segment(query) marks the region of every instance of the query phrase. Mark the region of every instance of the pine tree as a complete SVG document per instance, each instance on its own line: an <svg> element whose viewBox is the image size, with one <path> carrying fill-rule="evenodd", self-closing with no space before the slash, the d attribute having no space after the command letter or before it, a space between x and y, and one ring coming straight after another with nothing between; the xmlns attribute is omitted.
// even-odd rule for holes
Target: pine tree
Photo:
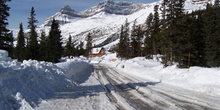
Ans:
<svg viewBox="0 0 220 110"><path fill-rule="evenodd" d="M10 43L11 41L9 33L9 32L11 30L7 29L8 22L7 21L8 19L6 18L10 15L9 13L10 7L7 7L9 6L5 3L12 1L10 0L1 0L0 3L0 49L5 49L3 50L11 51L10 48L11 50L10 46L11 47Z"/></svg>
<svg viewBox="0 0 220 110"><path fill-rule="evenodd" d="M141 43L140 39L143 38L142 30L140 25L138 26L136 26L136 20L133 25L133 27L131 33L131 53L130 51L131 55L131 58L138 57L136 56L141 56L141 48L140 45L141 47Z"/></svg>
<svg viewBox="0 0 220 110"><path fill-rule="evenodd" d="M78 48L79 50L78 49L79 53L78 51L78 56L83 55L84 55L84 50L83 46L84 46L83 42L80 42L80 44Z"/></svg>
<svg viewBox="0 0 220 110"><path fill-rule="evenodd" d="M145 35L146 37L144 43L145 44L144 53L146 56L146 58L152 58L153 53L152 46L152 41L151 37L152 33L151 35L152 31L152 27L153 15L151 12L147 18L146 23L146 31Z"/></svg>
<svg viewBox="0 0 220 110"><path fill-rule="evenodd" d="M124 57L123 54L124 50L123 52L124 45L123 42L124 38L123 33L124 28L123 25L121 27L120 38L117 50L117 57L122 57L120 58Z"/></svg>
<svg viewBox="0 0 220 110"><path fill-rule="evenodd" d="M153 50L153 54L156 55L158 54L158 48L159 42L158 42L160 38L159 39L160 35L159 37L160 29L160 23L158 9L159 9L159 5L155 5L154 9L154 13L152 23L152 31L151 35L152 43ZM158 61L158 58L157 59Z"/></svg>
<svg viewBox="0 0 220 110"><path fill-rule="evenodd" d="M18 33L17 42L16 46L14 52L15 50L14 55L15 53L15 58L19 59L17 60L21 62L25 59L25 54L24 56L25 52L25 42L23 28L22 23L20 23L19 29L20 29Z"/></svg>
<svg viewBox="0 0 220 110"><path fill-rule="evenodd" d="M168 59L169 62L166 62L170 64L164 64L167 65L173 64L173 61L175 61L179 62L180 60L179 54L180 56L180 54L178 50L179 47L178 40L181 35L181 31L180 29L182 22L181 24L181 20L184 15L184 5L185 1L183 0L169 0L165 2L166 6L166 22L165 20L167 28L166 31L167 38L169 43L168 42L167 49L165 50L169 51L166 53L166 57L170 57Z"/></svg>
<svg viewBox="0 0 220 110"><path fill-rule="evenodd" d="M91 33L89 33L86 38L87 44L86 43L86 48L84 54L87 58L91 52L92 48L92 38Z"/></svg>
<svg viewBox="0 0 220 110"><path fill-rule="evenodd" d="M182 55L182 66L184 67L189 66L187 67L194 66L204 66L204 37L203 22L202 15L203 11L195 11L197 12L193 12L190 14L186 14L186 16L184 16L184 20L183 24L184 24L185 31L183 31L183 38L189 38L187 39L189 40L185 39L185 41L180 41L183 46L181 47L186 50L184 51L186 52L182 52L181 57ZM185 42L186 40L187 42Z"/></svg>
<svg viewBox="0 0 220 110"><path fill-rule="evenodd" d="M219 52L220 43L220 39L219 26L219 22L216 12L215 7L214 9L212 5L208 4L206 9L204 13L204 22L205 38L205 46L204 50L205 56L206 65L209 67L216 67L220 65L220 60L219 56L220 50Z"/></svg>
<svg viewBox="0 0 220 110"><path fill-rule="evenodd" d="M123 58L127 58L125 59L131 58L130 48L129 39L129 24L127 19L126 18L125 24L121 26L120 39L118 46L117 53L117 57L120 57L121 59Z"/></svg>
<svg viewBox="0 0 220 110"><path fill-rule="evenodd" d="M48 58L48 54L47 51L48 53L47 42L47 38L44 30L43 32L42 30L40 38L39 51L39 57L40 55L39 60L42 61L46 61L47 56Z"/></svg>
<svg viewBox="0 0 220 110"><path fill-rule="evenodd" d="M179 59L178 64L179 62L179 67L185 67L190 66L190 60L193 54L192 53L193 48L192 39L192 34L194 34L193 29L190 29L195 27L193 27L194 25L193 16L192 16L188 14L187 15L183 17L182 24L178 24L181 25L181 30L182 32L180 33L178 41L175 43L178 44L178 49L177 51L179 52L179 56L177 56Z"/></svg>
<svg viewBox="0 0 220 110"><path fill-rule="evenodd" d="M123 32L124 36L123 34L124 38L124 42L123 40L125 46L124 49L125 53L124 54L124 58L129 59L127 58L131 58L131 56L130 52L131 54L130 49L130 45L129 32L130 34L129 29L130 31L129 26L128 19L126 19L124 26L123 30L124 28Z"/></svg>
<svg viewBox="0 0 220 110"><path fill-rule="evenodd" d="M72 38L70 35L69 37L64 50L64 56L68 56L69 57L73 55L74 53L74 47L72 42Z"/></svg>
<svg viewBox="0 0 220 110"><path fill-rule="evenodd" d="M29 34L30 36L28 44L28 50L30 54L29 58L35 60L37 60L39 57L39 48L37 38L38 36L35 29L36 27L35 23L39 23L38 22L35 17L36 16L35 11L33 6L31 9L30 18L28 18L29 22L28 20L28 27L30 30Z"/></svg>
<svg viewBox="0 0 220 110"><path fill-rule="evenodd" d="M9 50L8 51L9 57L14 58L14 42L13 31L12 31L8 34L9 36L10 41L9 46Z"/></svg>
<svg viewBox="0 0 220 110"><path fill-rule="evenodd" d="M205 66L204 53L204 46L205 42L204 38L205 38L204 26L203 17L203 12L205 11L200 11L196 12L197 14L195 16L196 21L194 27L195 25L194 34L195 34L194 37L194 41L195 45L194 46L197 51L195 54L195 60L192 60L195 62L192 62L192 65L195 66Z"/></svg>
<svg viewBox="0 0 220 110"><path fill-rule="evenodd" d="M167 11L166 11L168 7L167 8L168 0L163 0L160 10L161 10L161 16L162 18L160 23L161 27L160 33L159 34L160 38L158 44L159 42L159 49L162 55L163 55L162 59L162 63L163 63L165 67L168 66L169 62L169 57L170 59L168 52L169 54L169 46L170 40L168 36L169 35L168 30L167 26L168 28L167 16L166 18Z"/></svg>
<svg viewBox="0 0 220 110"><path fill-rule="evenodd" d="M144 37L143 30L141 25L138 25L137 28L137 39L136 39L138 43L137 53L138 51L137 56L143 56L143 50L141 49L142 47L143 42L142 41Z"/></svg>
<svg viewBox="0 0 220 110"><path fill-rule="evenodd" d="M48 55L46 59L46 61L53 62L57 63L63 54L63 49L61 39L62 41L61 31L59 30L59 26L58 22L54 19L52 21L51 27L48 38L47 39L48 44L47 42Z"/></svg>
<svg viewBox="0 0 220 110"><path fill-rule="evenodd" d="M138 49L138 44L139 46L137 39L138 41L137 34L137 30L136 21L135 19L131 32L131 58L137 57L139 52Z"/></svg>

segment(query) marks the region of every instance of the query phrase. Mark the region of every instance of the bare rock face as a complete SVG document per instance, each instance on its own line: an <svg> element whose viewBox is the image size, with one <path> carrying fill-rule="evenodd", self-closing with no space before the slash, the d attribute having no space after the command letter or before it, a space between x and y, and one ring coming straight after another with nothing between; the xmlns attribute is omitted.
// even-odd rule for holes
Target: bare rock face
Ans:
<svg viewBox="0 0 220 110"><path fill-rule="evenodd" d="M61 25L63 24L70 23L70 19L81 18L85 18L93 16L99 13L103 12L107 14L125 15L129 15L144 8L144 6L140 4L136 4L128 2L116 2L112 1L108 0L110 1L105 1L98 4L98 5L81 12L78 12L73 9L68 5L67 5L60 9L57 13L46 20L44 25L47 26L51 25L51 23L52 19L56 19Z"/></svg>

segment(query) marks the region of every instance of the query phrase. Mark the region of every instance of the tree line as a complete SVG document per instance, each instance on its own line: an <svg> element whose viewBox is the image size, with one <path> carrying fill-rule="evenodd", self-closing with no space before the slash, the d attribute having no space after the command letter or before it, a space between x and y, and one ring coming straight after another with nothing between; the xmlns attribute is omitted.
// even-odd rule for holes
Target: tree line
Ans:
<svg viewBox="0 0 220 110"><path fill-rule="evenodd" d="M43 61L53 62L57 63L61 57L79 56L82 55L88 56L89 50L91 50L91 46L92 38L89 32L86 41L88 46L86 46L87 50L83 48L84 45L82 41L78 46L76 46L77 44L76 43L72 41L72 37L70 34L66 44L63 48L62 44L63 44L62 40L61 31L59 30L59 26L58 22L54 18L52 21L51 27L49 33L47 37L44 31L42 31L38 42L38 36L35 30L37 21L35 18L34 8L32 7L30 16L28 24L29 31L28 35L29 37L24 38L24 33L23 31L22 24L20 24L20 29L18 34L18 38L16 47L14 49L14 57L20 61L26 60L29 59Z"/></svg>
<svg viewBox="0 0 220 110"><path fill-rule="evenodd" d="M127 59L142 56L152 59L155 54L158 61L157 53L162 56L162 63L166 66L171 65L175 62L178 63L179 67L201 66L212 67L216 67L220 66L220 11L219 0L215 0L215 5L207 4L206 9L202 10L197 10L189 13L184 10L184 6L185 0L163 0L162 4L161 6L155 5L154 9L154 13L149 14L144 25L137 25L135 20L130 31L128 19L121 27L120 35L120 41L118 45L117 54L118 57ZM30 59L43 61L58 62L61 56L88 55L92 47L91 42L91 34L88 34L87 39L86 49L83 49L83 43L81 43L76 47L70 35L65 47L62 47L62 39L61 32L59 29L59 25L57 21L53 19L50 31L48 37L43 30L39 39L36 30L36 23L38 22L35 17L36 16L33 6L31 10L30 17L28 19L29 37L24 37L23 27L21 23L18 35L17 43L15 49L13 46L13 36L9 29L6 28L8 24L7 19L10 7L6 6L6 2L10 2L10 0L1 0L0 5L1 5L0 10L0 48L8 51L10 57L15 58L19 61Z"/></svg>
<svg viewBox="0 0 220 110"><path fill-rule="evenodd" d="M156 54L160 54L162 57L162 62L165 66L172 65L174 62L178 64L179 67L202 66L211 67L216 67L220 66L220 9L219 0L216 0L214 5L208 3L205 10L197 10L190 13L186 12L184 9L185 0L163 0L162 4L161 6L155 5L154 9L154 13L150 13L146 20L146 23L143 25L136 25L136 21L134 21L131 31L129 31L129 24L127 20L121 27L120 37L120 41L118 46L117 55L118 57L127 59L139 56L144 56L147 58L152 59L154 55L158 61L159 59ZM142 49L141 45L145 45Z"/></svg>
<svg viewBox="0 0 220 110"><path fill-rule="evenodd" d="M9 17L9 12L10 7L7 6L6 2L10 2L10 0L4 0L0 2L1 7L0 8L1 14L0 12L1 17L0 22L1 23L0 28L0 49L3 49L8 51L10 57L16 59L21 62L24 60L28 60L29 59L41 61L55 62L59 62L59 59L63 56L69 56L67 57L73 56L88 55L89 50L91 50L91 46L92 38L90 34L88 34L87 39L88 44L87 49L83 49L83 42L81 42L78 46L72 41L72 37L70 35L67 42L65 46L63 48L62 44L63 44L62 40L61 31L59 30L59 26L58 22L54 18L52 21L51 27L48 35L47 37L45 33L46 32L42 31L41 32L40 38L38 35L36 31L36 23L38 23L38 19L37 21L35 17L36 16L35 12L34 7L31 8L30 17L29 19L28 17L28 27L29 31L25 36L22 23L20 23L16 46L14 48L14 43L13 45L14 40L12 32L9 32L10 30L6 28L8 24L7 19L8 15Z"/></svg>

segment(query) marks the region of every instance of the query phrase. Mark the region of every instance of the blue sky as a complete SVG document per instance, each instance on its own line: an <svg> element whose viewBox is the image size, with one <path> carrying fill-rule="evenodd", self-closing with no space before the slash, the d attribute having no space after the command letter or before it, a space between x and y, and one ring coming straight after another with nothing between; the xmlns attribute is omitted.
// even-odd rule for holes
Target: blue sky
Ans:
<svg viewBox="0 0 220 110"><path fill-rule="evenodd" d="M66 5L68 5L73 9L77 11L83 11L93 6L95 6L100 2L105 0L11 0L11 2L8 2L9 7L11 7L10 12L10 17L8 17L9 26L7 27L10 29L17 29L19 28L19 24L21 23L23 24L23 28L26 29L27 27L28 17L30 16L30 12L32 5L35 9L36 19L40 22L36 25L38 25L42 24L47 18L53 15ZM126 1L136 3L151 3L159 0L113 0L116 1Z"/></svg>

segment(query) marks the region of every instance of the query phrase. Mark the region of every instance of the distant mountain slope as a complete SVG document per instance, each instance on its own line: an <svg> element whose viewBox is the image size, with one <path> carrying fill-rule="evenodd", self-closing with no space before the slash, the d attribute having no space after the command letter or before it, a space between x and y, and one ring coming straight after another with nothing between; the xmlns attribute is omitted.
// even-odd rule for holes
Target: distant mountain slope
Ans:
<svg viewBox="0 0 220 110"><path fill-rule="evenodd" d="M93 44L96 45L104 46L108 44L110 44L107 46L110 46L114 44L117 44L118 40L118 33L119 35L121 25L125 22L126 19L128 19L128 22L132 24L132 23L135 19L139 24L144 24L146 20L146 19L150 13L153 13L153 9L155 5L161 5L161 1L156 2L148 4L137 4L126 2L104 1L93 7L81 12L77 12L69 6L67 5L54 15L48 18L42 25L38 26L37 30L38 30L39 34L41 30L45 30L48 34L51 22L53 18L59 21L60 27L64 41L63 40L64 43L70 34L73 38L73 42L74 40L77 45L81 40L86 45L85 38L88 34L90 32L93 38ZM204 9L206 5L209 0L186 0L185 5L185 10L190 12L193 10Z"/></svg>

